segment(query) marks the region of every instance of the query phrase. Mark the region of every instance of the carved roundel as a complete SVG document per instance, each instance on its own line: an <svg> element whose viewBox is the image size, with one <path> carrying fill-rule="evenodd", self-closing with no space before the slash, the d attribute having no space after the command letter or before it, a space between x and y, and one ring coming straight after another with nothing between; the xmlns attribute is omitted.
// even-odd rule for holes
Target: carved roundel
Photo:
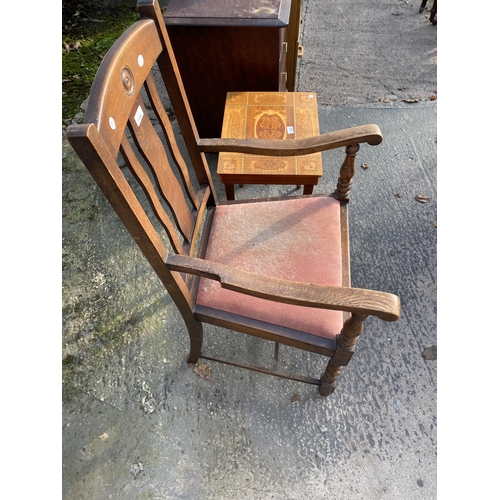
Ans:
<svg viewBox="0 0 500 500"><path fill-rule="evenodd" d="M126 66L124 66L122 70L121 78L122 84L125 90L128 95L132 95L134 91L135 86L134 79L133 75L130 69Z"/></svg>

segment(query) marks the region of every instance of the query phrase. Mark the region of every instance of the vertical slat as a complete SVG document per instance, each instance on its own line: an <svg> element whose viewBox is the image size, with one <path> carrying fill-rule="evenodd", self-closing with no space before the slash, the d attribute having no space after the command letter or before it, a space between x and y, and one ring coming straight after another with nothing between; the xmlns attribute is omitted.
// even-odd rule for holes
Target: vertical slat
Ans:
<svg viewBox="0 0 500 500"><path fill-rule="evenodd" d="M132 109L129 121L130 130L134 139L136 145L151 169L156 181L158 189L164 200L168 204L177 225L184 238L189 242L194 227L195 217L189 208L186 202L181 185L173 173L171 168L163 145L152 125L141 97L138 95L136 105Z"/></svg>
<svg viewBox="0 0 500 500"><path fill-rule="evenodd" d="M208 244L210 234L215 210L212 206L207 211L199 246L197 253L197 257L204 258ZM189 289L193 296L193 300L197 301L196 300L198 288L200 277L196 275L192 274L188 274L186 278L186 284L188 285ZM192 251L196 250L193 245L192 250ZM193 253L189 255L191 256L195 255Z"/></svg>
<svg viewBox="0 0 500 500"><path fill-rule="evenodd" d="M185 189L194 208L197 208L198 200L195 189L192 184L186 164L178 147L174 132L170 121L159 96L152 74L150 73L146 79L145 84L145 89L147 93L154 112L158 118L163 131L171 154L181 176Z"/></svg>
<svg viewBox="0 0 500 500"><path fill-rule="evenodd" d="M197 217L192 235L191 236L191 246L189 252L189 256L194 256L196 246L196 242L201 228L203 220L203 216L206 210L210 195L210 191L208 186L205 186L200 192L199 208L197 213Z"/></svg>
<svg viewBox="0 0 500 500"><path fill-rule="evenodd" d="M134 176L143 189L145 194L148 199L153 210L159 221L164 228L171 243L176 253L183 255L188 254L180 241L177 235L176 229L160 202L150 178L147 174L134 153L131 146L124 135L122 141L120 150L127 165Z"/></svg>

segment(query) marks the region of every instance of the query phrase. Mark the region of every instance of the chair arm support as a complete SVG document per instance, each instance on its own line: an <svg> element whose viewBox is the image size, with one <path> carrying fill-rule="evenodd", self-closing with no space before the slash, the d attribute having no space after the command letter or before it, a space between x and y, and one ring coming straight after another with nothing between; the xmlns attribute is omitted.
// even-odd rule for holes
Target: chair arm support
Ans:
<svg viewBox="0 0 500 500"><path fill-rule="evenodd" d="M284 280L251 273L235 269L227 265L192 257L170 254L166 260L166 266L173 271L193 274L220 282L223 288L265 299L283 303L363 314L376 316L384 321L396 321L400 315L400 298L392 294L371 290L310 284Z"/></svg>
<svg viewBox="0 0 500 500"><path fill-rule="evenodd" d="M203 152L229 152L251 154L267 156L299 156L362 143L367 143L371 145L379 145L383 139L382 134L378 126L373 124L369 124L340 130L304 139L280 140L250 139L198 139L198 149Z"/></svg>

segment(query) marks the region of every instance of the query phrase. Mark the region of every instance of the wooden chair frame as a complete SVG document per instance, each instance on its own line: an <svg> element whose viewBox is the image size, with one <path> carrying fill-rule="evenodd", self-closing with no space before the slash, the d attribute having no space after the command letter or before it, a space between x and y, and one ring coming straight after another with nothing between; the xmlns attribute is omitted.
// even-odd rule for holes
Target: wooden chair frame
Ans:
<svg viewBox="0 0 500 500"><path fill-rule="evenodd" d="M333 132L302 140L281 141L220 139L199 139L157 0L139 0L138 5L141 18L120 37L105 57L94 81L84 123L72 125L67 132L67 138L113 207L167 290L183 317L190 337L189 363L196 363L201 357L320 386L319 393L325 397L334 391L338 377L353 355L355 346L363 330L363 322L370 314L388 322L397 320L400 314L400 302L397 296L379 291L351 288L350 281L347 208L355 165L354 161L361 142L377 146L383 139L377 125L366 125ZM317 285L262 276L204 259L212 221L218 207L232 203L255 203L262 200L219 202L204 153L225 151L272 156L302 155L346 146L346 157L341 169L336 192L330 195L341 203L342 247L342 286ZM218 281L222 288L276 302L344 312L346 320L342 329L335 338L330 339L199 305L195 299L200 278ZM276 342L276 355L280 343L329 357L325 372L317 379L283 372L202 353L203 322ZM151 70L156 64L170 97L199 186L191 180L188 168L176 144L173 130L160 98ZM173 249L171 254L117 162L119 152L143 190ZM146 114L147 108L139 91L143 86L164 134L177 171L172 170L161 142ZM137 156L142 156L153 174L149 177Z"/></svg>

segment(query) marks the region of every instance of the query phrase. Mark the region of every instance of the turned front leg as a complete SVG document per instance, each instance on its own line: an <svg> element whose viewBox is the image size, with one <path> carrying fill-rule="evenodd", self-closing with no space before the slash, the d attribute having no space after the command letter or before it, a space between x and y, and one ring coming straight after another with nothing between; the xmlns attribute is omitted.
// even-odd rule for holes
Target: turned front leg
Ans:
<svg viewBox="0 0 500 500"><path fill-rule="evenodd" d="M331 358L321 379L321 384L319 388L319 393L325 397L333 393L336 387L336 382L344 366L348 364L354 352L354 348L359 338L363 331L363 323L368 315L353 313L349 319L345 322L340 334L336 337L337 344L337 348L334 354Z"/></svg>
<svg viewBox="0 0 500 500"><path fill-rule="evenodd" d="M352 180L355 172L355 157L359 150L359 143L354 145L350 145L346 147L346 156L340 169L340 173L334 197L341 202L347 203L349 200L349 195L352 184Z"/></svg>

